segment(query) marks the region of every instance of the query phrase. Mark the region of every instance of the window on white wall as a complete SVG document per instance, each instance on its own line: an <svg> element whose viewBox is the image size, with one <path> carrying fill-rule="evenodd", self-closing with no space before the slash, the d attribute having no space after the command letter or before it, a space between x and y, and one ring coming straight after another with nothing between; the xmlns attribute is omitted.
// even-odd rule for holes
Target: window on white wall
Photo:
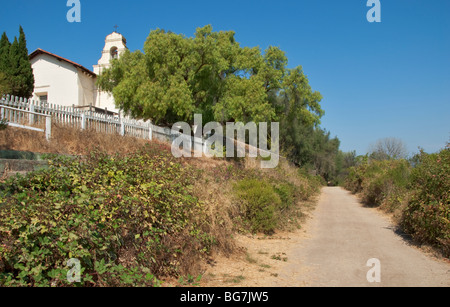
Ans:
<svg viewBox="0 0 450 307"><path fill-rule="evenodd" d="M38 97L40 102L45 104L48 103L48 94L39 94Z"/></svg>

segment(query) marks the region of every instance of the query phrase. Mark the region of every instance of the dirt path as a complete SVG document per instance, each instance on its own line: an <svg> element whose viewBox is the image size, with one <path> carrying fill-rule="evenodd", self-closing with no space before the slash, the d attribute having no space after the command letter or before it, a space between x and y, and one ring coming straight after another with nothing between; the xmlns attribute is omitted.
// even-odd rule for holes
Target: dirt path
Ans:
<svg viewBox="0 0 450 307"><path fill-rule="evenodd" d="M303 230L292 233L278 234L275 238L259 237L238 237L237 241L246 250L241 257L219 259L214 267L210 268L205 275L206 286L273 286L277 287L320 286L362 286L386 286L390 287L409 286L429 286L450 287L450 262L437 259L410 245L395 230L388 218L375 209L363 207L353 195L340 188L324 188L316 208ZM380 277L380 282L368 282L367 275L370 270L369 277ZM379 260L379 265L367 266L369 259Z"/></svg>

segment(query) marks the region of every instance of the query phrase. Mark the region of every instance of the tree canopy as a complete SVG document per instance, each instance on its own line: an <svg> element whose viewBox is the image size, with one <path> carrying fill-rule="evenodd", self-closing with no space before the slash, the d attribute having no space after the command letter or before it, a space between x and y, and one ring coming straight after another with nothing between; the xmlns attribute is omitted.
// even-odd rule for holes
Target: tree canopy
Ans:
<svg viewBox="0 0 450 307"><path fill-rule="evenodd" d="M302 121L311 125L318 124L323 112L319 104L321 97L319 93L312 91L301 67L288 70L286 54L277 47L269 47L264 53L258 48L241 47L235 39L235 33L231 31L213 32L211 25L196 29L195 37L188 37L159 29L151 32L144 45L144 52L138 51L133 52L127 51L118 59L113 60L111 67L100 76L98 83L101 88L112 93L118 107L138 118L151 119L158 124L172 124L181 120L192 122L194 114L202 114L205 120L223 122L270 122L290 115L294 120L302 117Z"/></svg>
<svg viewBox="0 0 450 307"><path fill-rule="evenodd" d="M271 46L263 51L258 47L242 47L235 39L235 33L231 31L214 32L210 25L197 29L193 38L159 29L151 31L144 45L143 51L126 51L117 59L113 59L110 67L97 79L100 88L113 94L117 107L136 118L153 120L154 124L169 125L181 121L193 123L194 114L202 114L205 122L215 121L223 124L227 122L280 122L280 144L285 155L291 160L301 165L309 165L325 177L332 176L335 170L333 165L340 143L337 138L332 139L329 133L319 127L321 118L324 114L320 104L322 97L320 93L312 89L302 67L288 68L288 60L285 53L279 48Z"/></svg>

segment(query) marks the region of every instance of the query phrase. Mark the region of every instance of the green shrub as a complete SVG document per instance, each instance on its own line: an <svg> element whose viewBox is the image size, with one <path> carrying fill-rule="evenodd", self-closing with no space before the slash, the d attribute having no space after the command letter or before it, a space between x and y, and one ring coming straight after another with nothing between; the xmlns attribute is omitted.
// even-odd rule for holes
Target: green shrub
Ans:
<svg viewBox="0 0 450 307"><path fill-rule="evenodd" d="M402 189L406 189L409 181L410 166L406 160L386 160L382 161L373 161L366 170L366 177L362 184L363 201L369 205L380 206L388 199L389 199L394 190Z"/></svg>
<svg viewBox="0 0 450 307"><path fill-rule="evenodd" d="M408 187L411 168L409 164L406 160L384 160L382 161L372 160L369 162L367 160L359 166L351 168L345 183L345 187L353 193L361 193L362 201L368 205L375 206L385 205L388 200L393 199L392 193L399 197L404 193ZM392 208L392 204L388 205Z"/></svg>
<svg viewBox="0 0 450 307"><path fill-rule="evenodd" d="M427 154L422 152L419 157L419 162L411 174L411 182L414 193L410 202L404 213L402 223L403 228L417 240L423 243L427 243L441 248L446 255L450 257L450 149L444 149L440 153L434 154Z"/></svg>
<svg viewBox="0 0 450 307"><path fill-rule="evenodd" d="M241 205L241 211L243 212L243 216L246 222L248 222L252 232L261 232L270 233L274 231L277 225L276 211L278 210L281 204L281 200L279 196L271 185L263 180L257 179L244 179L235 184L236 197Z"/></svg>
<svg viewBox="0 0 450 307"><path fill-rule="evenodd" d="M358 167L352 167L349 169L349 173L347 177L345 178L344 182L344 186L345 188L353 193L358 193L362 191L363 174L365 173L363 168L360 166Z"/></svg>
<svg viewBox="0 0 450 307"><path fill-rule="evenodd" d="M274 190L278 195L280 198L280 207L279 205L280 210L284 210L292 208L295 204L296 200L296 190L295 186L291 183L279 183L274 186Z"/></svg>
<svg viewBox="0 0 450 307"><path fill-rule="evenodd" d="M309 174L305 168L299 168L298 171L298 176L303 179L303 184L295 185L296 193L301 199L306 200L310 199L313 196L319 193L321 188L326 185L326 182L322 176Z"/></svg>
<svg viewBox="0 0 450 307"><path fill-rule="evenodd" d="M49 170L42 170L23 177L13 178L0 186L0 286L154 286L159 284L158 280L164 276L178 276L183 270L183 259L198 258L209 251L214 242L213 238L203 231L204 213L202 205L191 195L190 182L195 179L196 173L190 168L182 165L163 149L152 145L139 152L125 156L110 156L97 152L85 158L52 157ZM72 258L79 259L82 268L80 284L69 284L66 278L68 270L67 261Z"/></svg>

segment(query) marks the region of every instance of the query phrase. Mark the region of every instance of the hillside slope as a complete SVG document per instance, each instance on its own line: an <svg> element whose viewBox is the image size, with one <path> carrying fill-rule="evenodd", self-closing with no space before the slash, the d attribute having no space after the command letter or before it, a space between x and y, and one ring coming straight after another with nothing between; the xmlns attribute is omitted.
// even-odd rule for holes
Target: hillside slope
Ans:
<svg viewBox="0 0 450 307"><path fill-rule="evenodd" d="M203 264L212 261L215 254L231 255L236 251L233 236L236 232L274 234L280 229L298 229L304 202L318 193L320 181L285 163L272 170L261 170L254 159L174 159L168 145L112 135L104 135L89 131L81 131L55 126L52 140L48 143L42 135L27 131L9 128L0 133L0 149L53 153L78 156L74 158L49 157L49 168L8 180L0 185L0 240L4 245L0 247L0 285L34 286L41 285L72 286L65 278L68 271L66 263L70 258L78 259L83 269L80 284L84 286L139 285L156 286L184 278L203 274Z"/></svg>

